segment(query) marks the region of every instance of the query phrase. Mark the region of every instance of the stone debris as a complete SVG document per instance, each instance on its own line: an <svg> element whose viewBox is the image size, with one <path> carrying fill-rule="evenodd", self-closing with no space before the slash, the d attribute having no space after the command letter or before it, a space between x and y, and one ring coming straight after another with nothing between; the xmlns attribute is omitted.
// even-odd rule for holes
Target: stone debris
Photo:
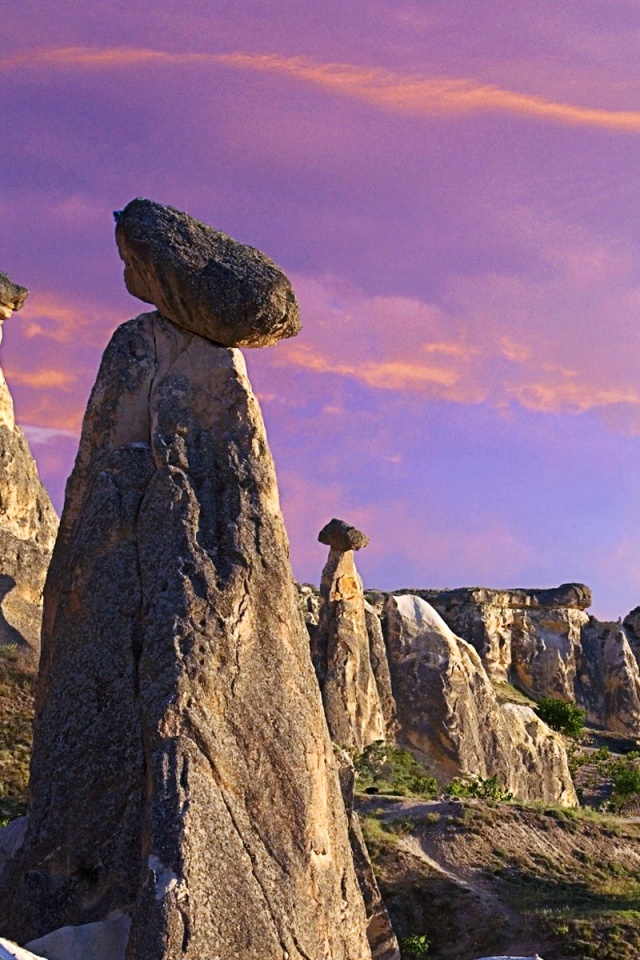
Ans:
<svg viewBox="0 0 640 960"><path fill-rule="evenodd" d="M155 306L162 315L179 326L219 344L231 347L262 347L296 335L301 329L298 305L290 282L274 261L254 248L240 243L184 213L150 200L137 198L116 214L116 240L120 257L125 262L124 278L127 289L134 296Z"/></svg>
<svg viewBox="0 0 640 960"><path fill-rule="evenodd" d="M369 539L365 534L345 522L345 521L334 518L322 528L318 536L318 541L336 551L343 552L362 549L368 545Z"/></svg>

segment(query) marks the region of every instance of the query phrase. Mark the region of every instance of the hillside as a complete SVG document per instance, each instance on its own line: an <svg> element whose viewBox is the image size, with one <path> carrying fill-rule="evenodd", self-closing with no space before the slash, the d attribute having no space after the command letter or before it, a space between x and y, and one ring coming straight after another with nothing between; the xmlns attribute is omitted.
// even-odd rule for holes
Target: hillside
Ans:
<svg viewBox="0 0 640 960"><path fill-rule="evenodd" d="M636 960L640 950L640 823L586 811L468 799L422 800L360 797L359 812L385 902L406 957L409 937L427 936L429 960L467 960L491 953L521 955L539 954L547 960L571 960L596 957L600 960Z"/></svg>

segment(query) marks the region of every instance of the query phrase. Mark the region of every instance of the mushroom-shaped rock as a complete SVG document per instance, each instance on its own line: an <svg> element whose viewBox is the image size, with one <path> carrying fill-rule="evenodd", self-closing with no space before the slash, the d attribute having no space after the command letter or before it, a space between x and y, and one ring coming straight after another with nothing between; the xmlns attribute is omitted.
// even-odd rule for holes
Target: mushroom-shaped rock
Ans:
<svg viewBox="0 0 640 960"><path fill-rule="evenodd" d="M345 552L349 550L358 550L368 545L370 539L365 534L345 522L345 521L334 518L324 526L318 535L318 541L334 550L341 552Z"/></svg>
<svg viewBox="0 0 640 960"><path fill-rule="evenodd" d="M124 278L128 292L145 302L153 304L163 316L183 328L224 346L263 347L297 334L301 328L298 306L290 281L272 260L254 248L240 243L176 209L145 199L137 198L116 214L116 240L120 256L125 263Z"/></svg>
<svg viewBox="0 0 640 960"><path fill-rule="evenodd" d="M19 310L23 305L27 297L29 292L27 288L13 283L6 273L0 273L0 320L9 318L13 312Z"/></svg>

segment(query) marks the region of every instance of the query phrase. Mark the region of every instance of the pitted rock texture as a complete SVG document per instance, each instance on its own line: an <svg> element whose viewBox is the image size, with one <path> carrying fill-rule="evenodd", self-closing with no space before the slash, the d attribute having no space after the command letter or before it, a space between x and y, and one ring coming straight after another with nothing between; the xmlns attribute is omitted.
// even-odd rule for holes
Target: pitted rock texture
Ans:
<svg viewBox="0 0 640 960"><path fill-rule="evenodd" d="M386 637L399 729L398 740L432 768L443 781L459 775L472 775L484 778L496 776L506 790L523 800L542 800L576 806L577 802L568 768L566 753L561 741L530 709L498 704L492 684L475 649L453 633L433 607L418 596L390 596L385 607Z"/></svg>
<svg viewBox="0 0 640 960"><path fill-rule="evenodd" d="M132 918L126 960L201 960L206 957L366 960L369 956L364 905L353 867L345 809L292 578L273 465L259 409L240 352L215 346L152 312L121 326L108 346L89 403L45 594L45 621L36 713L29 828L5 889L3 930L24 943L60 927L102 921L116 909Z"/></svg>
<svg viewBox="0 0 640 960"><path fill-rule="evenodd" d="M370 541L367 536L356 528L337 518L334 518L324 526L318 535L318 541L336 551L358 550L367 546Z"/></svg>
<svg viewBox="0 0 640 960"><path fill-rule="evenodd" d="M145 302L153 304L163 316L185 329L220 344L228 346L263 347L297 334L301 328L298 305L290 282L274 262L255 248L239 243L222 233L173 208L139 197L116 214L116 240L120 257L125 262L124 281L129 292Z"/></svg>
<svg viewBox="0 0 640 960"><path fill-rule="evenodd" d="M21 309L27 297L29 292L27 288L14 283L10 279L7 274L0 272L0 321L10 318L12 313Z"/></svg>
<svg viewBox="0 0 640 960"><path fill-rule="evenodd" d="M37 657L40 647L43 589L58 527L58 519L47 493L38 476L37 468L22 430L15 423L13 402L3 374L0 369L0 645L13 645L33 657Z"/></svg>
<svg viewBox="0 0 640 960"><path fill-rule="evenodd" d="M390 682L386 657L380 649L380 635L368 630L362 582L356 569L353 551L342 552L332 548L322 574L320 593L319 623L314 635L312 656L320 685L326 717L332 740L343 747L354 747L360 751L373 742L387 739L393 716L389 698ZM377 676L372 661L376 658ZM378 677L382 688L378 689Z"/></svg>

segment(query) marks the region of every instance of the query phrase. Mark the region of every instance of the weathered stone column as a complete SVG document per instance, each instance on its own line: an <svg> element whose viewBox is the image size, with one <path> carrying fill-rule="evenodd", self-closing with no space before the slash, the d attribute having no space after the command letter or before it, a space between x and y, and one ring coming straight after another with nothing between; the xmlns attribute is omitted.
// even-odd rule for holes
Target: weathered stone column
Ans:
<svg viewBox="0 0 640 960"><path fill-rule="evenodd" d="M365 910L353 868L345 811L302 618L298 611L275 475L260 413L239 351L218 345L153 312L120 326L106 351L87 411L48 582L32 768L32 808L28 832L11 880L7 934L22 943L60 926L102 920L117 909L132 917L127 960L368 960ZM206 273L192 250L180 265L180 243L201 232L188 217L145 201L136 201L118 219L120 249L127 261L130 233L135 233L137 275L163 282L159 261L175 260L171 286L188 316L190 286L178 276L183 266L195 286ZM202 259L219 257L212 283L220 283L220 271L241 285L244 265L251 296L235 296L245 320L250 299L265 314L273 263L265 258L256 283L255 256L217 234ZM295 302L277 273L275 319L283 321L277 304Z"/></svg>

